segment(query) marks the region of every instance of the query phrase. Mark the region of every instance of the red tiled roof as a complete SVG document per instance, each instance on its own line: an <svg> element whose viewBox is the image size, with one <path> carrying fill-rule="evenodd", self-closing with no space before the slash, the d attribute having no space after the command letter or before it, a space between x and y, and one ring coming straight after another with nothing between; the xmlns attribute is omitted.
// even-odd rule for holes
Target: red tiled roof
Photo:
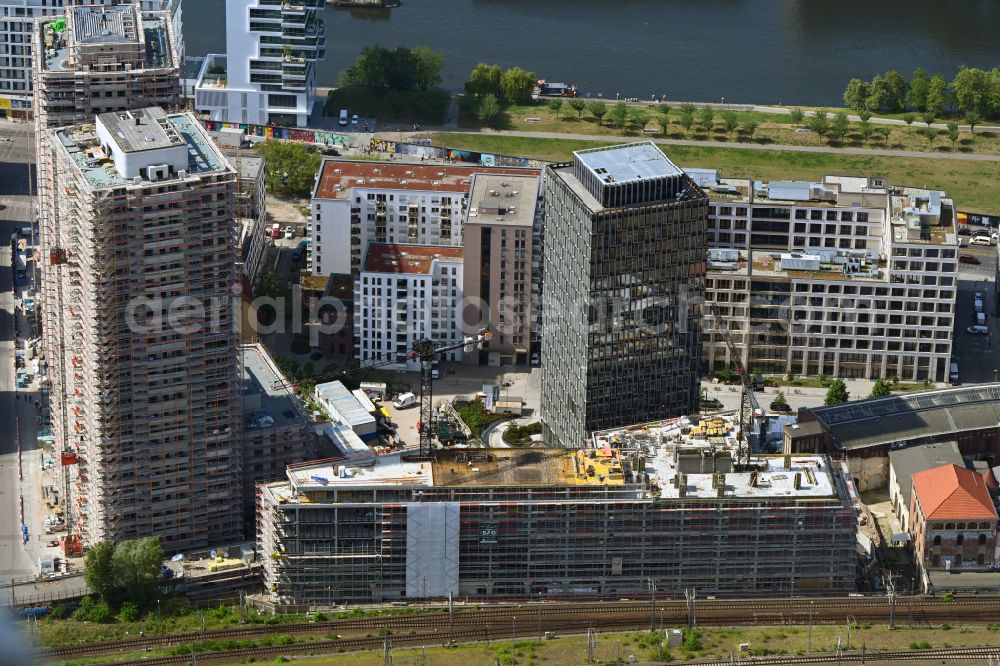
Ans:
<svg viewBox="0 0 1000 666"><path fill-rule="evenodd" d="M976 519L997 520L998 515L994 506L983 477L977 472L951 464L919 472L912 476L913 490L919 501L926 519L942 520Z"/></svg>
<svg viewBox="0 0 1000 666"><path fill-rule="evenodd" d="M373 243L368 247L363 270L367 272L399 273L406 274L430 274L433 260L437 258L461 261L464 255L462 247L446 247L438 246Z"/></svg>
<svg viewBox="0 0 1000 666"><path fill-rule="evenodd" d="M362 186L371 189L382 189L453 192L463 193L470 191L472 175L476 173L508 174L539 175L540 169L488 167L477 165L416 164L368 161L347 161L328 159L323 162L319 181L316 191L316 198L332 199L346 198L353 187ZM343 189L337 190L339 184Z"/></svg>

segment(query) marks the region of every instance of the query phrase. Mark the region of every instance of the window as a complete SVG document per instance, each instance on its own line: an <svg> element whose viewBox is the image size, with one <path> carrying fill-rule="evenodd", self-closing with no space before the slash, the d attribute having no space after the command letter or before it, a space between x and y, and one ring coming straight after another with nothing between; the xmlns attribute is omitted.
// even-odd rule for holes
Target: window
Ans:
<svg viewBox="0 0 1000 666"><path fill-rule="evenodd" d="M936 535L933 539L933 545L937 546L941 544L941 537L940 535Z"/></svg>

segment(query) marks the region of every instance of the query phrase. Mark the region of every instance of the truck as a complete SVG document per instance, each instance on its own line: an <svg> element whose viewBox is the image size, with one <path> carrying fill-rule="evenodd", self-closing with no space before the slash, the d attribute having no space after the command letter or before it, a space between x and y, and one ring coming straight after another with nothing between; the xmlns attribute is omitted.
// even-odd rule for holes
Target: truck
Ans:
<svg viewBox="0 0 1000 666"><path fill-rule="evenodd" d="M396 409L404 409L415 405L417 401L414 393L410 392L406 392L398 395L394 401L393 404Z"/></svg>

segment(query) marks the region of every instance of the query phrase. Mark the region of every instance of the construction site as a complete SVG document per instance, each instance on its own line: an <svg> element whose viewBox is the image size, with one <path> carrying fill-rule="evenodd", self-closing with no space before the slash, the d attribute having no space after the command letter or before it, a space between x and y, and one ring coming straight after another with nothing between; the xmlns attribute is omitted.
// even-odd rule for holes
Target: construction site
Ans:
<svg viewBox="0 0 1000 666"><path fill-rule="evenodd" d="M233 209L236 173L190 114L168 114L157 108L100 114L93 123L49 131L43 159L52 165L49 189L59 195L43 203L52 230L45 238L49 279L45 306L55 452L64 467L68 552L96 542L157 535L168 552L239 539L242 535L240 426L242 411L241 357L238 349L233 286L237 282Z"/></svg>
<svg viewBox="0 0 1000 666"><path fill-rule="evenodd" d="M751 456L741 462L734 420L700 423L685 419L596 435L596 445L586 449L506 449L437 451L434 456L390 455L356 463L321 461L288 468L286 480L258 487L258 551L263 561L266 592L272 604L300 607L437 598L616 598L658 590L661 595L847 594L855 589L857 496L841 463L822 456Z"/></svg>

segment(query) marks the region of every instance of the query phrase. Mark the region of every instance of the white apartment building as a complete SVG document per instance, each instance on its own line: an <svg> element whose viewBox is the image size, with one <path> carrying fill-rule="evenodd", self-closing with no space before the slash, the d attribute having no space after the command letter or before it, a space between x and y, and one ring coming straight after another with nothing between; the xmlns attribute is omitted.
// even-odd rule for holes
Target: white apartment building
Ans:
<svg viewBox="0 0 1000 666"><path fill-rule="evenodd" d="M354 309L355 357L362 362L395 357L399 361L386 367L393 369L416 371L421 367L419 359L411 358L408 352L416 343L429 339L441 345L462 340L461 315L463 272L463 248L385 243L372 243L367 250L363 267L355 280ZM461 361L462 349L442 354L441 361Z"/></svg>
<svg viewBox="0 0 1000 666"><path fill-rule="evenodd" d="M95 5L132 4L126 0L0 0L0 119L7 118L26 119L30 117L33 106L32 56L32 37L34 21L39 18L62 15L65 7L77 5ZM182 62L184 55L182 36L182 0L138 0L142 10L153 10L168 11L172 18L172 30L177 40L175 46Z"/></svg>
<svg viewBox="0 0 1000 666"><path fill-rule="evenodd" d="M313 275L358 273L370 242L462 247L462 227L474 174L539 175L538 169L486 167L471 165L412 164L329 159L323 162L312 197L311 206L312 235L311 240Z"/></svg>
<svg viewBox="0 0 1000 666"><path fill-rule="evenodd" d="M324 59L326 44L325 23L317 15L326 5L325 0L226 0L226 55L210 54L203 61L195 88L195 109L207 113L213 121L305 127L315 101L316 61Z"/></svg>
<svg viewBox="0 0 1000 666"><path fill-rule="evenodd" d="M765 182L720 177L713 171L688 170L710 196L709 257L705 300L718 306L723 322L715 319L706 307L704 354L708 374L720 371L731 362L721 327L726 326L750 372L838 377L897 378L904 381L947 381L957 293L957 241L953 201L939 191L891 186L879 178L826 177L820 182L795 181Z"/></svg>

